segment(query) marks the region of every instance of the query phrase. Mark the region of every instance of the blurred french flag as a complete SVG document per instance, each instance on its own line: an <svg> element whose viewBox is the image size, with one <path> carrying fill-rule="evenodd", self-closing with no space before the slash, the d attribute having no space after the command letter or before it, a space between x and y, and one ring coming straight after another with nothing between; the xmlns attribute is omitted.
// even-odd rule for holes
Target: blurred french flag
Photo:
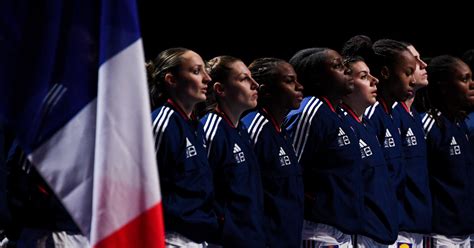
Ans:
<svg viewBox="0 0 474 248"><path fill-rule="evenodd" d="M92 247L164 247L164 231L159 182L155 156L142 41L140 35L136 2L132 0L16 0L2 2L0 8L0 121L14 129L22 147L30 160L59 198L90 242Z"/></svg>

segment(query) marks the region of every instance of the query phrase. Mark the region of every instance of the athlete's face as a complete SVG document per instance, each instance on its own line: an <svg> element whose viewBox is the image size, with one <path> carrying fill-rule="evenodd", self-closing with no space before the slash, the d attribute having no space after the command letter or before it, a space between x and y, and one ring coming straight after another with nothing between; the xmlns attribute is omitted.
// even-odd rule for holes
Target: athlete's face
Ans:
<svg viewBox="0 0 474 248"><path fill-rule="evenodd" d="M249 109L255 108L257 104L258 95L257 91L258 85L255 80L251 77L251 73L247 67L244 63L240 61L236 61L230 65L231 70L227 82L223 84L223 88L225 100L229 102L233 107L241 111L245 111Z"/></svg>
<svg viewBox="0 0 474 248"><path fill-rule="evenodd" d="M428 85L428 75L426 70L427 64L421 59L420 55L413 45L411 45L407 47L407 48L415 58L417 63L416 68L414 74L415 81L414 82L413 87L415 91Z"/></svg>
<svg viewBox="0 0 474 248"><path fill-rule="evenodd" d="M175 93L176 91L176 97L182 102L187 105L192 105L206 100L207 84L212 80L205 69L205 64L200 56L196 53L192 51L186 51L182 56L182 62L178 71L175 76L176 84Z"/></svg>
<svg viewBox="0 0 474 248"><path fill-rule="evenodd" d="M377 91L377 87L378 79L371 75L368 67L365 62L361 61L357 61L349 65L349 70L350 76L354 83L354 91L347 96L350 98L360 106L368 107L376 102Z"/></svg>
<svg viewBox="0 0 474 248"><path fill-rule="evenodd" d="M303 92L302 94L303 87L297 80L297 75L293 68L290 64L285 62L278 64L277 68L277 76L276 81L274 85L267 87L273 87L269 91L271 95L273 101L279 104L282 108L287 109L295 109L299 107L301 102L303 98Z"/></svg>
<svg viewBox="0 0 474 248"><path fill-rule="evenodd" d="M474 84L472 80L472 73L469 67L464 62L460 61L456 65L455 63L453 74L447 83L443 85L445 94L445 99L450 102L449 104L462 108L474 105Z"/></svg>
<svg viewBox="0 0 474 248"><path fill-rule="evenodd" d="M413 86L415 81L414 74L416 68L417 62L414 56L407 50L406 50L399 54L398 62L391 68L386 84L388 88L388 92L394 101L403 101L414 96L414 90Z"/></svg>
<svg viewBox="0 0 474 248"><path fill-rule="evenodd" d="M328 50L324 66L327 78L327 82L322 82L330 84L327 88L329 92L327 93L337 96L344 96L352 92L354 88L354 84L345 73L347 68L343 65L343 61L341 55L337 52L333 50Z"/></svg>

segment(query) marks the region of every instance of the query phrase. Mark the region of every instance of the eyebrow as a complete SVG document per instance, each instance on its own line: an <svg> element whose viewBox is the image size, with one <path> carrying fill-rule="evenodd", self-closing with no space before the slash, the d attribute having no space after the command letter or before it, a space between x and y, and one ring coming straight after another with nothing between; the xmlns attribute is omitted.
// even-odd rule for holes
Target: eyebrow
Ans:
<svg viewBox="0 0 474 248"><path fill-rule="evenodd" d="M238 74L239 77L243 75L244 76L249 76L250 78L251 74L252 73L240 72Z"/></svg>

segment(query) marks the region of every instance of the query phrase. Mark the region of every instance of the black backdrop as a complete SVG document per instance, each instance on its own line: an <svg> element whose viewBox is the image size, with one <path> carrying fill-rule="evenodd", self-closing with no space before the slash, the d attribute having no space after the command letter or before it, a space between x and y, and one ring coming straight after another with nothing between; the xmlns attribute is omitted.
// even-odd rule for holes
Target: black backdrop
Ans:
<svg viewBox="0 0 474 248"><path fill-rule="evenodd" d="M328 47L339 51L346 40L355 35L360 34L368 35L374 41L381 38L389 38L409 42L415 45L422 57L427 58L443 54L461 56L464 51L474 48L474 37L472 33L472 20L462 18L461 12L455 12L455 16L444 15L438 18L430 17L404 7L403 12L394 14L386 11L354 11L347 13L336 12L328 6L323 9L314 7L314 3L305 6L294 4L280 5L269 8L262 8L243 2L238 6L237 2L215 3L204 5L200 2L194 5L189 2L174 0L165 2L150 0L139 0L139 12L146 59L152 59L161 51L167 48L181 46L194 50L206 60L219 55L230 55L241 58L247 64L257 57L272 56L288 60L298 50L309 47ZM268 2L262 4L277 4ZM444 8L444 12L450 11Z"/></svg>

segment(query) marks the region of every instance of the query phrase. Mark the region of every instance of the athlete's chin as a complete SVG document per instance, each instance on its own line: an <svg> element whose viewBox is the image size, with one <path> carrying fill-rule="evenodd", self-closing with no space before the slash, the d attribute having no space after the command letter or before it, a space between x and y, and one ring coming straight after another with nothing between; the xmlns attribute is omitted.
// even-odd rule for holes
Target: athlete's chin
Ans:
<svg viewBox="0 0 474 248"><path fill-rule="evenodd" d="M207 98L205 94L200 94L202 95L198 95L196 98L196 99L198 102L202 102L206 100Z"/></svg>
<svg viewBox="0 0 474 248"><path fill-rule="evenodd" d="M370 98L369 98L368 102L369 106L370 106L376 103L376 101L377 101L375 96Z"/></svg>
<svg viewBox="0 0 474 248"><path fill-rule="evenodd" d="M252 109L256 107L257 105L257 100L254 100L250 101L247 105L248 109Z"/></svg>
<svg viewBox="0 0 474 248"><path fill-rule="evenodd" d="M291 109L298 109L300 106L302 101L298 100L296 101L294 101L291 107Z"/></svg>
<svg viewBox="0 0 474 248"><path fill-rule="evenodd" d="M468 104L471 108L472 107L474 106L474 95L470 95L469 97L468 95L467 102L468 100Z"/></svg>

